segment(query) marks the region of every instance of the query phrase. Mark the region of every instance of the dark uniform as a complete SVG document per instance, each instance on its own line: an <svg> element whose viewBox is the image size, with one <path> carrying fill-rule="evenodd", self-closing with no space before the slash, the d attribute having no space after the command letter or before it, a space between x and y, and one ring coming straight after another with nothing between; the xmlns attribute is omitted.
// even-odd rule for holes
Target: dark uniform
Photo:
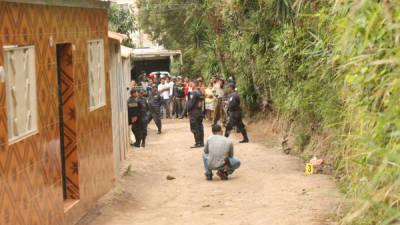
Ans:
<svg viewBox="0 0 400 225"><path fill-rule="evenodd" d="M177 113L177 117L182 115L183 111L184 111L185 95L185 88L184 84L178 85L180 84L175 84L173 90L173 95L175 99L177 105L176 107Z"/></svg>
<svg viewBox="0 0 400 225"><path fill-rule="evenodd" d="M148 101L150 109L150 112L147 123L150 123L153 119L158 129L158 133L161 133L162 125L160 117L160 111L162 99L161 94L160 96L159 92L153 92L150 96Z"/></svg>
<svg viewBox="0 0 400 225"><path fill-rule="evenodd" d="M228 111L228 120L226 128L225 136L228 138L234 126L237 126L240 131L242 134L244 139L240 142L247 142L249 141L245 127L245 126L242 120L242 115L243 117L242 111L240 105L240 99L237 93L233 91L228 97L227 105Z"/></svg>
<svg viewBox="0 0 400 225"><path fill-rule="evenodd" d="M200 147L204 146L204 128L202 123L203 121L203 112L202 110L203 106L204 96L202 92L198 87L197 89L193 90L191 94L191 97L187 105L187 111L191 114L189 115L190 123L190 127L191 131L194 135L195 140L196 144L192 148Z"/></svg>
<svg viewBox="0 0 400 225"><path fill-rule="evenodd" d="M140 109L142 117L141 119L143 124L143 127L141 139L141 146L144 147L145 147L146 140L147 134L148 121L149 111L149 107L145 97L140 97L142 98L137 98L137 100L140 106Z"/></svg>
<svg viewBox="0 0 400 225"><path fill-rule="evenodd" d="M132 126L131 129L134 134L136 141L134 145L136 147L140 147L140 143L142 139L144 126L143 119L142 106L136 98L131 96L128 100L128 114L129 124L133 125ZM137 120L133 123L132 124L132 119L137 116Z"/></svg>

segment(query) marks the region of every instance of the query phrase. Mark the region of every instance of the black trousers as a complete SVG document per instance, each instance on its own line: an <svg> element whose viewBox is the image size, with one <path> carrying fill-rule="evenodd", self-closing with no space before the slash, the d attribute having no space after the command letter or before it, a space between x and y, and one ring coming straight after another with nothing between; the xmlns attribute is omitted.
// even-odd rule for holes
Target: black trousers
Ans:
<svg viewBox="0 0 400 225"><path fill-rule="evenodd" d="M138 119L134 124L133 122L131 129L135 137L136 141L140 143L140 139L141 140L145 137L144 134L145 134L144 129L145 128L144 123L141 119Z"/></svg>
<svg viewBox="0 0 400 225"><path fill-rule="evenodd" d="M190 127L191 131L193 134L204 133L203 120L203 113L199 112L201 113L195 112L197 113L190 113L190 118L189 116L190 123Z"/></svg>
<svg viewBox="0 0 400 225"><path fill-rule="evenodd" d="M243 124L242 118L243 116L241 111L237 111L233 112L228 112L228 121L226 126L226 130L229 131L231 131L235 125L236 126L237 126L239 130L243 130L245 127L244 122Z"/></svg>
<svg viewBox="0 0 400 225"><path fill-rule="evenodd" d="M154 109L152 109L149 115L148 119L147 124L151 122L151 120L155 120L154 121L159 131L161 131L162 127L160 111L160 109L158 108Z"/></svg>

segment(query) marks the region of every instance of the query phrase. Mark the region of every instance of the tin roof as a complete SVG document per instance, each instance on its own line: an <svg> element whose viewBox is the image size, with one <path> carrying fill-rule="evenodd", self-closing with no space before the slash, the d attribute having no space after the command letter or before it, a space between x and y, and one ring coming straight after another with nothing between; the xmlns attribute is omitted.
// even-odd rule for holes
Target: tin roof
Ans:
<svg viewBox="0 0 400 225"><path fill-rule="evenodd" d="M132 54L133 53L133 49L125 46L121 45L121 57L125 58L129 58Z"/></svg>
<svg viewBox="0 0 400 225"><path fill-rule="evenodd" d="M118 41L121 43L125 40L126 40L128 39L127 35L118 33L112 31L108 31L108 38L111 39Z"/></svg>
<svg viewBox="0 0 400 225"><path fill-rule="evenodd" d="M0 2L9 2L22 3L35 4L50 5L59 6L72 7L93 8L98 8L107 9L109 6L110 2L107 0L50 0L52 1L46 0L0 0Z"/></svg>

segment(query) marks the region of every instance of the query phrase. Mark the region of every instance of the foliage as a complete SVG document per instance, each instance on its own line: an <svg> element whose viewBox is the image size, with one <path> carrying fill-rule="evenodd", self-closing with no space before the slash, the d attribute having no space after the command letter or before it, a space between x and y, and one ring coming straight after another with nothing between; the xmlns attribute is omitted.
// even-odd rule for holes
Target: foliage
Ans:
<svg viewBox="0 0 400 225"><path fill-rule="evenodd" d="M400 3L388 0L384 1L367 0L359 1L335 0L285 0L263 1L258 0L204 1L189 3L182 0L170 0L162 6L172 10L175 4L191 4L177 12L160 15L153 15L155 11L145 10L149 18L145 23L141 23L155 38L161 42L184 50L184 73L200 73L206 77L215 74L235 76L238 82L239 91L250 112L258 111L279 113L288 121L296 124L298 136L296 141L301 151L309 143L311 135L328 131L335 141L327 153L336 155L338 162L337 167L344 175L340 180L350 207L341 220L341 224L400 224L400 153L399 149L400 125L400 66ZM153 0L139 0L140 4L146 3L148 8L159 1Z"/></svg>
<svg viewBox="0 0 400 225"><path fill-rule="evenodd" d="M109 30L119 33L124 34L128 36L128 40L124 41L123 45L134 48L133 41L131 38L131 34L136 30L135 22L135 18L133 14L130 9L124 7L117 4L111 4L109 10L108 14L109 18Z"/></svg>

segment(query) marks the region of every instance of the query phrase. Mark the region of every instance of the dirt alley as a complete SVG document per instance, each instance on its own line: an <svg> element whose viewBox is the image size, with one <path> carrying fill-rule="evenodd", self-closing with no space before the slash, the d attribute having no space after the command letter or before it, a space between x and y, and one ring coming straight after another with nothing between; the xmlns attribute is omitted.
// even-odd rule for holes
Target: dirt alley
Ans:
<svg viewBox="0 0 400 225"><path fill-rule="evenodd" d="M313 225L334 224L330 218L336 207L337 198L331 196L338 191L333 179L327 175L304 175L304 163L294 156L286 155L281 151L279 143L276 139L267 135L263 138L262 128L258 126L248 126L250 140L271 139L266 146L258 143L238 144L242 136L233 132L232 138L235 144L235 156L241 160L242 166L226 181L222 181L215 175L212 182L205 180L201 156L203 149L192 149L188 148L193 144L193 136L190 132L188 121L184 120L163 120L163 135L157 135L153 121L149 126L148 144L146 148L130 149L128 160L124 163L121 173L131 164L131 171L120 179L115 189L98 202L94 208L77 225L217 225L221 224L240 225L277 225L281 224L290 225ZM211 135L210 123L204 123L206 136ZM176 180L166 180L167 175L175 176Z"/></svg>

